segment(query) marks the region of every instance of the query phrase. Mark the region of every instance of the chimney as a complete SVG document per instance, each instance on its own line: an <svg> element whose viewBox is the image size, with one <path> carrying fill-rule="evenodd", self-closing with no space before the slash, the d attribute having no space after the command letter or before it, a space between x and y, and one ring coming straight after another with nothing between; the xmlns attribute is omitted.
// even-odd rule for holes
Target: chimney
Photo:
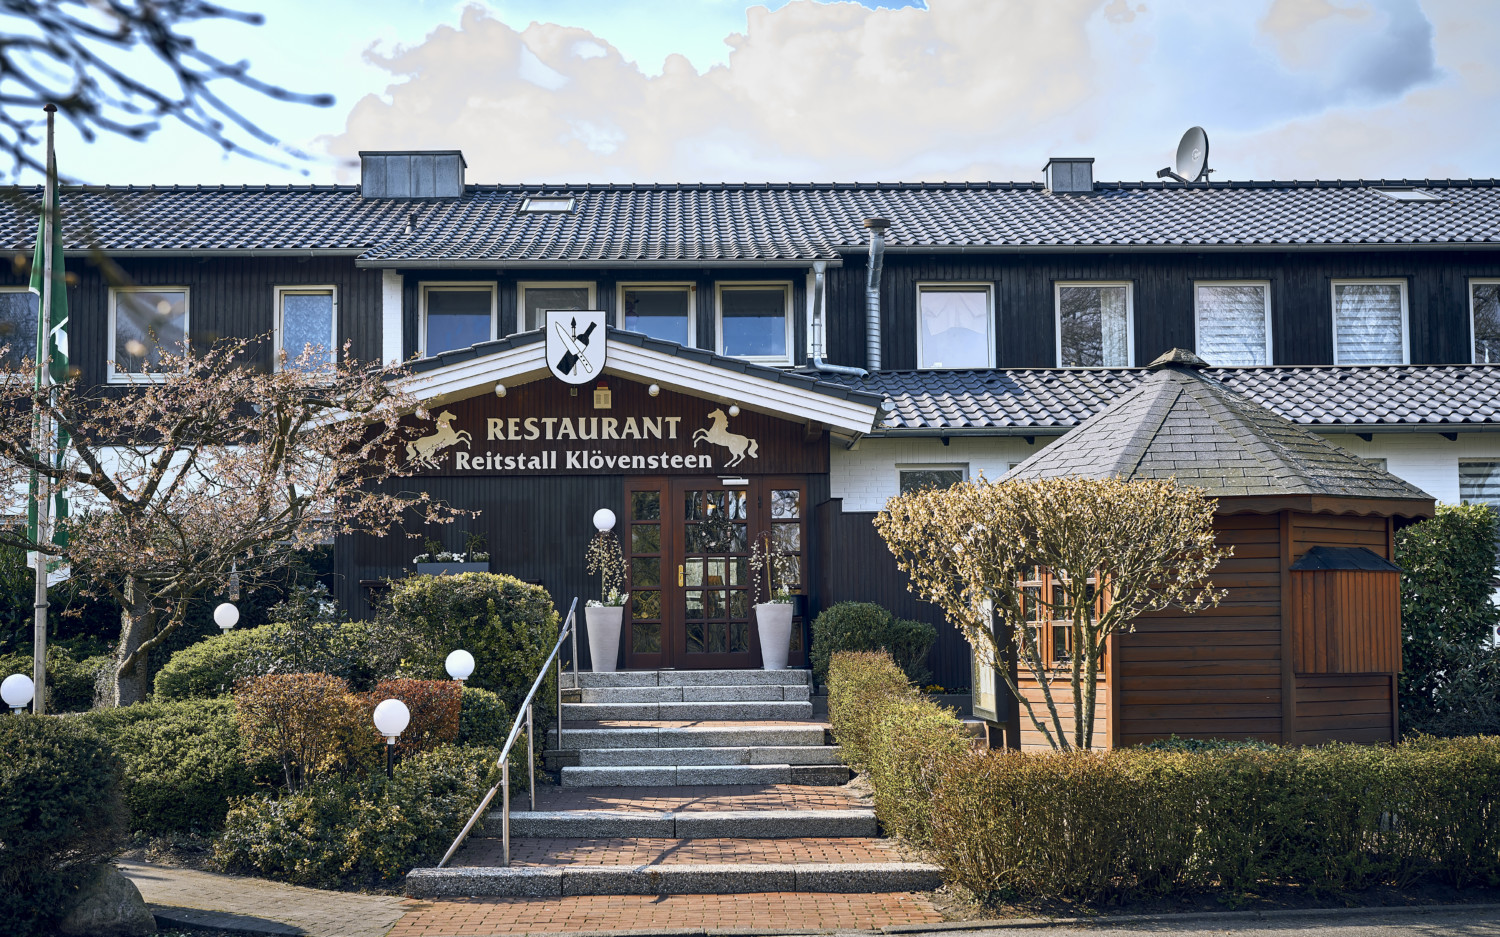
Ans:
<svg viewBox="0 0 1500 937"><path fill-rule="evenodd" d="M466 163L461 152L457 150L361 151L361 196L367 198L420 199L457 198L463 194Z"/></svg>
<svg viewBox="0 0 1500 937"><path fill-rule="evenodd" d="M1050 158L1044 169L1046 191L1055 194L1087 194L1093 192L1093 158L1055 158Z"/></svg>
<svg viewBox="0 0 1500 937"><path fill-rule="evenodd" d="M862 224L871 232L867 278L866 305L867 327L867 367L871 372L880 370L882 366L881 305L880 291L885 245L884 235L891 222L883 218L866 218Z"/></svg>

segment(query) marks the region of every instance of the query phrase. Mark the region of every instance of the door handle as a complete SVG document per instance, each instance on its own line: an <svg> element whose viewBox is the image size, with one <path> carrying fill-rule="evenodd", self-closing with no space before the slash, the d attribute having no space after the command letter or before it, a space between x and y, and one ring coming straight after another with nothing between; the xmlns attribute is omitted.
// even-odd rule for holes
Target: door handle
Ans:
<svg viewBox="0 0 1500 937"><path fill-rule="evenodd" d="M678 586L682 588L685 584L685 580L684 565L680 564L678 568Z"/></svg>

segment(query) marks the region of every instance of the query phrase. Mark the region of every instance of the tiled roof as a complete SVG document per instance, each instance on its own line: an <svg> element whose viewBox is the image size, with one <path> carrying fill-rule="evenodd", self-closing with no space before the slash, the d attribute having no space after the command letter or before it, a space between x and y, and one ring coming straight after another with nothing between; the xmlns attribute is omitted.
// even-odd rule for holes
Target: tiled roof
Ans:
<svg viewBox="0 0 1500 937"><path fill-rule="evenodd" d="M463 198L444 200L363 199L355 186L70 188L64 192L65 236L70 249L99 245L110 250L339 250L360 253L368 263L728 262L830 259L865 242L864 217L891 218L890 249L1007 248L1293 247L1297 245L1500 245L1500 185L1493 180L1432 181L1265 182L1193 184L1100 183L1090 195L1053 195L1034 183L759 184L467 186ZM0 193L0 243L21 250L32 244L39 189L11 188ZM529 214L518 211L526 196L572 195L578 203L574 212ZM1409 185L1435 193L1439 201L1401 202L1382 194L1376 188Z"/></svg>
<svg viewBox="0 0 1500 937"><path fill-rule="evenodd" d="M1201 373L1296 423L1310 428L1427 425L1439 428L1500 425L1500 365L1325 366L1204 369ZM1141 369L1065 369L1043 368L958 371L901 371L877 373L866 378L826 375L825 379L882 395L896 410L884 425L888 430L970 430L1053 431L1075 427L1136 386L1151 372Z"/></svg>
<svg viewBox="0 0 1500 937"><path fill-rule="evenodd" d="M1071 431L1012 470L1006 478L1037 478L1066 476L1175 479L1180 483L1203 489L1212 497L1309 495L1431 501L1430 495L1368 461L1351 455L1191 367L1173 364L1148 372L1136 386Z"/></svg>

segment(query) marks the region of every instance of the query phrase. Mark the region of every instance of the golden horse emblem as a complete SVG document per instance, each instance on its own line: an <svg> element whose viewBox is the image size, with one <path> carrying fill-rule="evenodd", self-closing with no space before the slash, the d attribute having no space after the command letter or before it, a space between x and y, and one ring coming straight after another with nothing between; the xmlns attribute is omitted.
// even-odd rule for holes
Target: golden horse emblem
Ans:
<svg viewBox="0 0 1500 937"><path fill-rule="evenodd" d="M734 457L726 464L726 468L738 465L747 456L753 459L758 457L758 444L756 440L740 434L733 433L728 430L728 417L722 409L715 409L709 413L710 427L696 430L693 435L693 448L700 442L705 442L726 447Z"/></svg>
<svg viewBox="0 0 1500 937"><path fill-rule="evenodd" d="M472 442L471 434L466 431L453 429L452 424L456 417L452 412L445 410L436 417L437 431L431 435L419 438L407 444L406 450L409 463L425 465L432 468L438 468L437 456L444 450L461 441L467 445Z"/></svg>

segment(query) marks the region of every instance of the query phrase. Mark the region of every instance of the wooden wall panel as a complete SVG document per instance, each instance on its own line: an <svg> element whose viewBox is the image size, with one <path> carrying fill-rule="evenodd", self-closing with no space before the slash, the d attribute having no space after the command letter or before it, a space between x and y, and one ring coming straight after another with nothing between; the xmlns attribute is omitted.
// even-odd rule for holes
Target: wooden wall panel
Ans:
<svg viewBox="0 0 1500 937"><path fill-rule="evenodd" d="M1298 708L1298 731L1296 741L1301 744L1319 744L1333 741L1375 743L1391 741L1394 733L1394 704L1391 679L1386 675L1298 675L1297 680Z"/></svg>
<svg viewBox="0 0 1500 937"><path fill-rule="evenodd" d="M1294 571L1291 575L1293 603L1288 619L1296 649L1296 673L1301 674L1387 674L1399 671L1401 664L1399 573L1352 570L1320 571Z"/></svg>
<svg viewBox="0 0 1500 937"><path fill-rule="evenodd" d="M1067 671L1060 671L1049 688L1070 745L1072 745L1075 725L1072 702L1073 697ZM1107 716L1109 708L1109 687L1101 680L1096 690L1095 711L1091 748L1102 749L1109 747L1109 730ZM1024 669L1018 683L1022 693L1034 708L1035 715L1050 732L1056 732L1040 685L1026 676ZM1052 750L1043 732L1038 731L1023 707L1020 711L1020 737L1022 750ZM1010 692L1002 684L1001 692Z"/></svg>

